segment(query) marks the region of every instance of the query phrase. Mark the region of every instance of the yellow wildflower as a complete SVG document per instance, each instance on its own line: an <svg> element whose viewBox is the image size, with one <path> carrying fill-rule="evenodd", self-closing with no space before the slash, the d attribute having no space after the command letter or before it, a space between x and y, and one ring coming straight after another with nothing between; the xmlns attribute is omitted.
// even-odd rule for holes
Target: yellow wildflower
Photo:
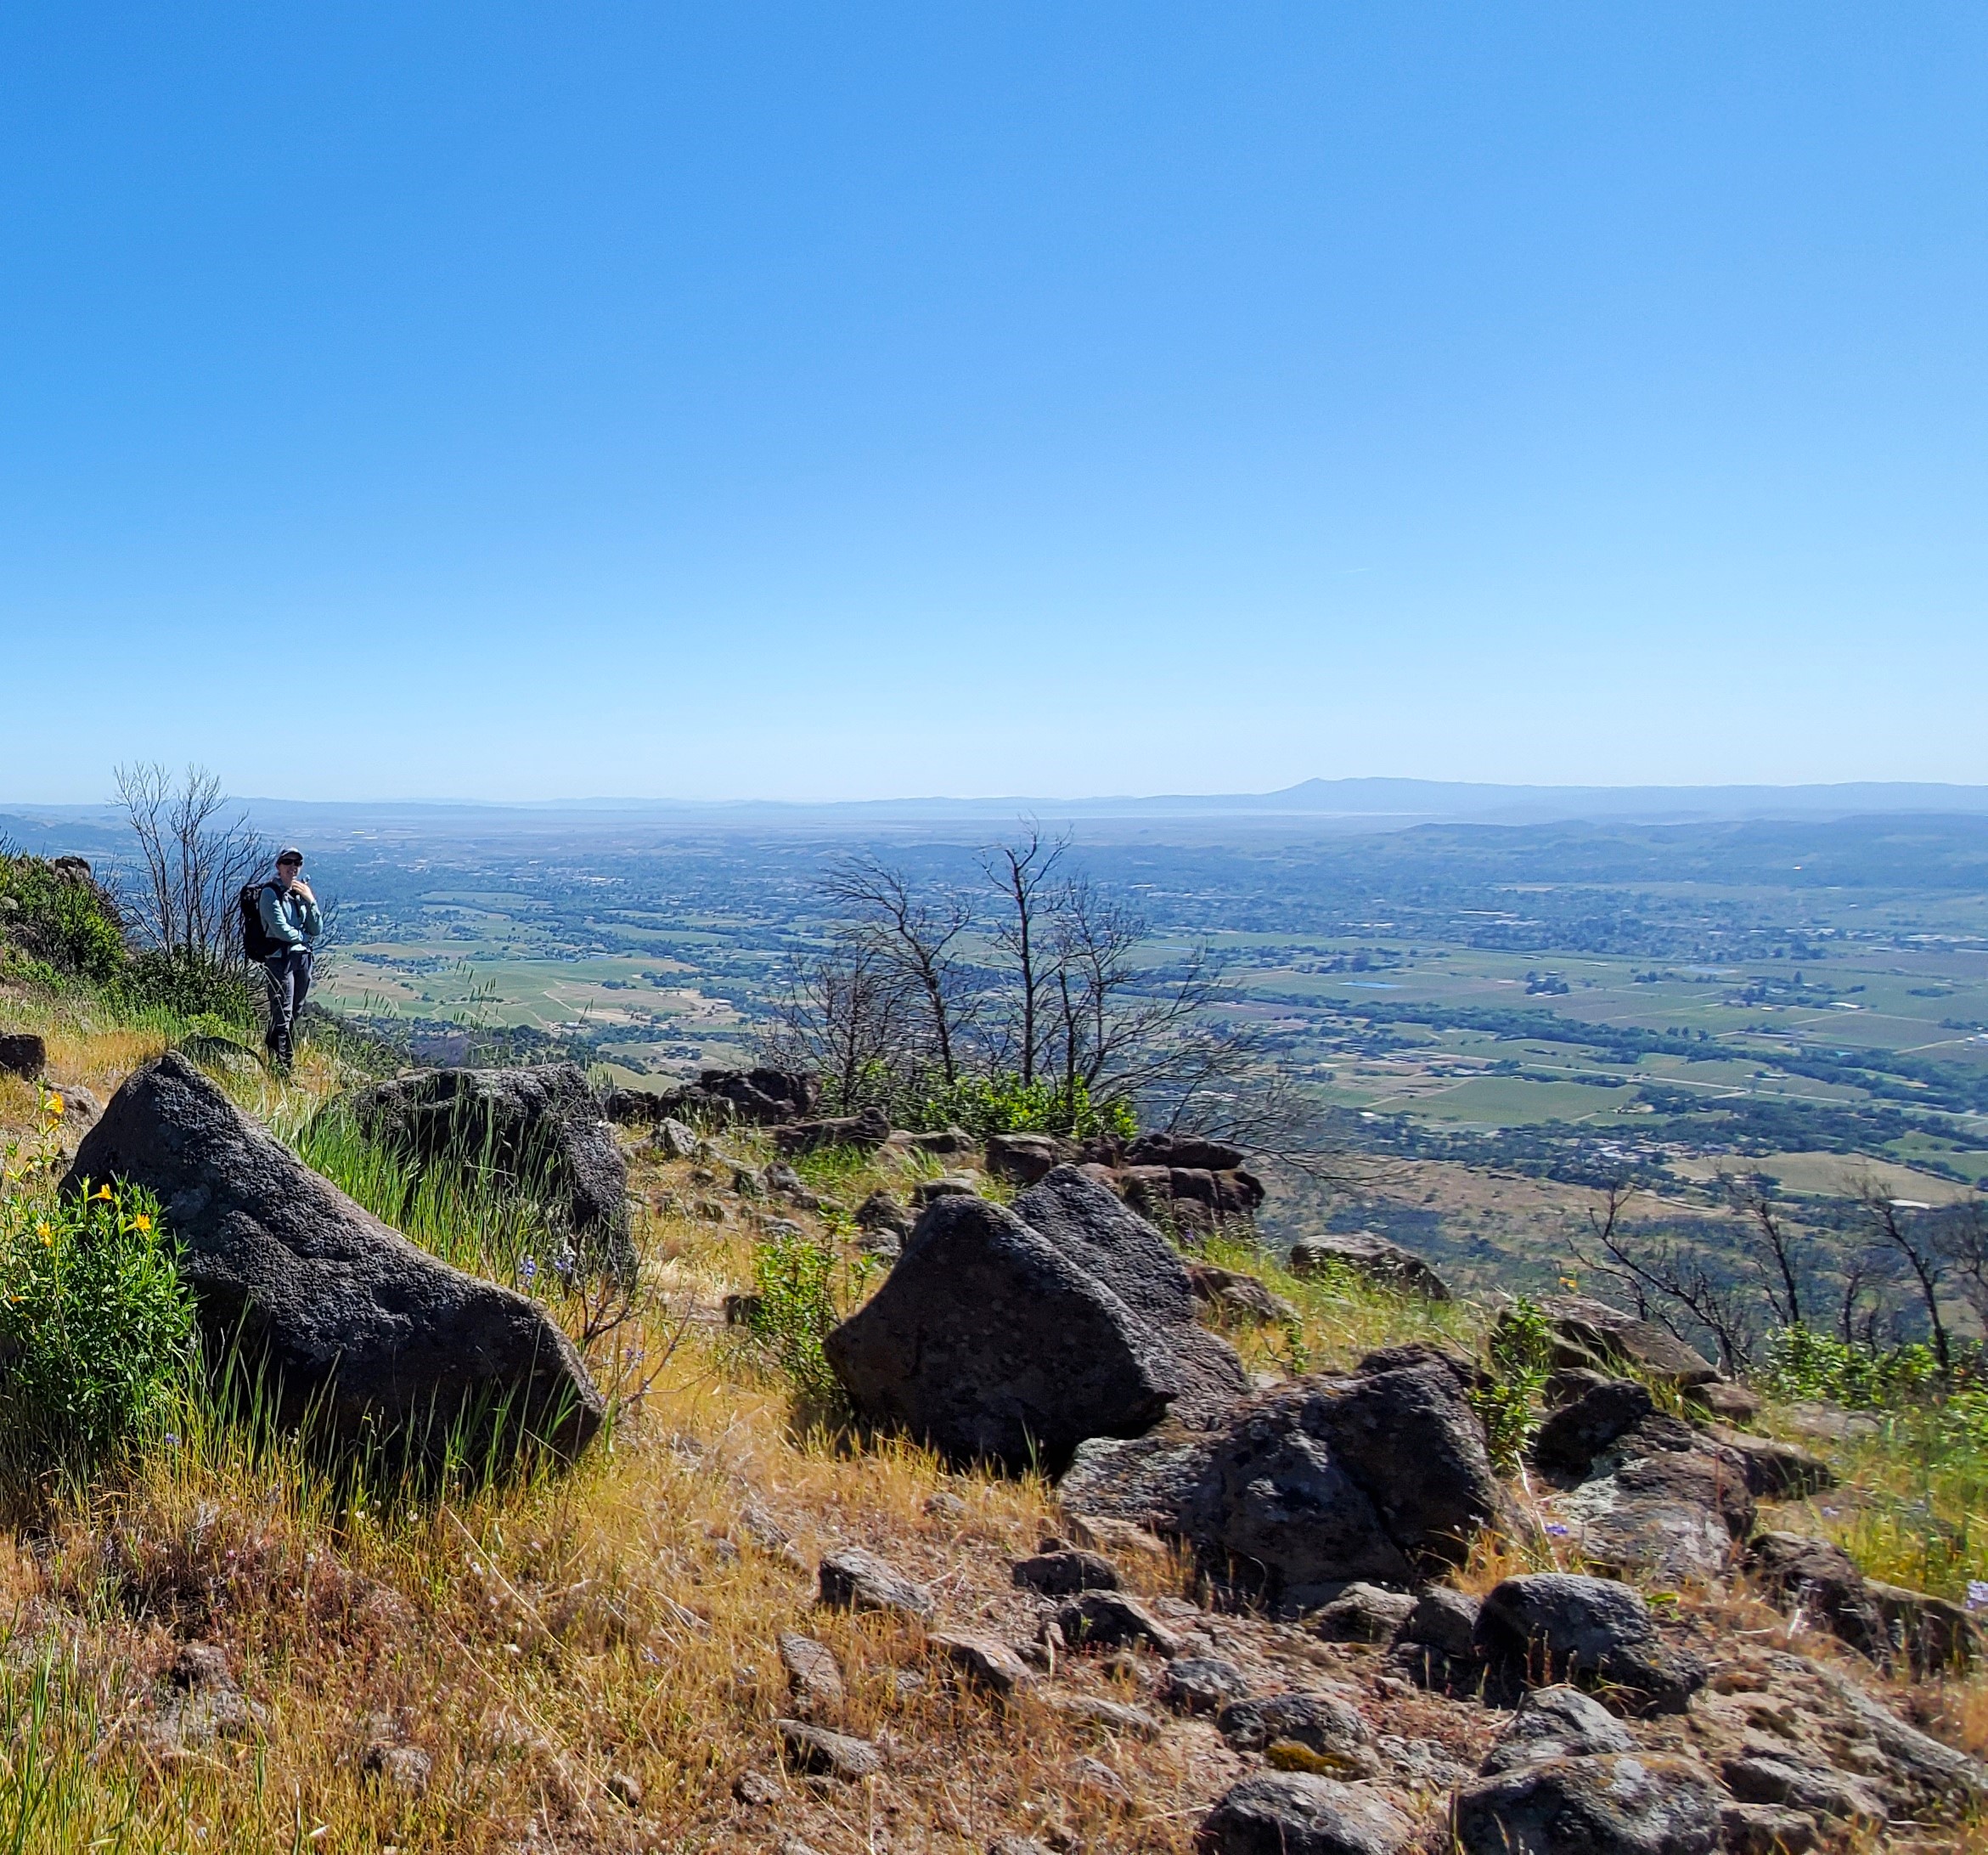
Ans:
<svg viewBox="0 0 1988 1855"><path fill-rule="evenodd" d="M52 1093L47 1097L45 1111L52 1119L59 1119L65 1111L65 1102L60 1095Z"/></svg>
<svg viewBox="0 0 1988 1855"><path fill-rule="evenodd" d="M149 1232L152 1228L152 1221L149 1215L140 1213L133 1219L133 1227L141 1233Z"/></svg>
<svg viewBox="0 0 1988 1855"><path fill-rule="evenodd" d="M110 1187L106 1184L99 1187L96 1192L91 1195L93 1200L110 1201L113 1196Z"/></svg>

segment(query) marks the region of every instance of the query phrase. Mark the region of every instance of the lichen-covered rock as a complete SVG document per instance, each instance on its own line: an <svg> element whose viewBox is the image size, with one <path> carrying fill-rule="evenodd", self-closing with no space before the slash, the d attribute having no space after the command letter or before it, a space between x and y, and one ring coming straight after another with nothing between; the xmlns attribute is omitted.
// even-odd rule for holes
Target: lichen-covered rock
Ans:
<svg viewBox="0 0 1988 1855"><path fill-rule="evenodd" d="M1197 1830L1197 1855L1396 1855L1408 1847L1414 1832L1411 1822L1384 1798L1368 1789L1311 1774L1269 1773L1246 1779L1221 1796Z"/></svg>
<svg viewBox="0 0 1988 1855"><path fill-rule="evenodd" d="M1315 1275L1334 1266L1343 1267L1382 1286L1420 1295L1432 1301L1446 1302L1453 1299L1452 1291L1430 1264L1420 1256L1370 1231L1342 1234L1321 1234L1303 1239L1292 1247L1287 1262L1292 1275Z"/></svg>
<svg viewBox="0 0 1988 1855"><path fill-rule="evenodd" d="M1625 1753L1548 1759L1526 1764L1463 1788L1455 1800L1456 1842L1464 1855L1712 1855L1722 1846L1722 1799L1713 1779L1695 1762L1678 1757Z"/></svg>
<svg viewBox="0 0 1988 1855"><path fill-rule="evenodd" d="M1532 1690L1524 1695L1510 1723L1480 1767L1481 1775L1496 1775L1547 1759L1629 1751L1634 1744L1625 1728L1601 1704L1575 1687L1562 1685Z"/></svg>

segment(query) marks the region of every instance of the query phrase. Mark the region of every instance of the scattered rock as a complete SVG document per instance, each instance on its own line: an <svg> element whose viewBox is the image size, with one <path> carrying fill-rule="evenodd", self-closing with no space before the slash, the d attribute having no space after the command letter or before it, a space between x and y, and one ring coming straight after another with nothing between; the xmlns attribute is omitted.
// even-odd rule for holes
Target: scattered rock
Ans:
<svg viewBox="0 0 1988 1855"><path fill-rule="evenodd" d="M845 1702L845 1687L832 1652L822 1643L798 1632L782 1632L778 1640L779 1656L788 1674L797 1713L806 1719L835 1716Z"/></svg>
<svg viewBox="0 0 1988 1855"><path fill-rule="evenodd" d="M631 1773L617 1772L609 1773L604 1786L609 1796L631 1812L639 1812L642 1807L643 1791L639 1781Z"/></svg>
<svg viewBox="0 0 1988 1855"><path fill-rule="evenodd" d="M1721 1805L1720 1817L1723 1847L1732 1855L1803 1855L1817 1844L1818 1829L1814 1818L1804 1813L1772 1806L1730 1802Z"/></svg>
<svg viewBox="0 0 1988 1855"><path fill-rule="evenodd" d="M1594 1300L1580 1296L1549 1297L1538 1304L1552 1327L1553 1362L1557 1367L1575 1367L1614 1373L1624 1364L1682 1388L1710 1384L1720 1376L1710 1362L1661 1328Z"/></svg>
<svg viewBox="0 0 1988 1855"><path fill-rule="evenodd" d="M1540 1425L1529 1451L1535 1465L1548 1472L1585 1478L1598 1458L1627 1432L1657 1413L1650 1390L1639 1381L1581 1374L1595 1381L1557 1409Z"/></svg>
<svg viewBox="0 0 1988 1855"><path fill-rule="evenodd" d="M1747 1386L1730 1379L1721 1379L1687 1389L1685 1396L1687 1406L1725 1424L1744 1424L1757 1417L1764 1403L1760 1395Z"/></svg>
<svg viewBox="0 0 1988 1855"><path fill-rule="evenodd" d="M1214 1713L1231 1703L1248 1696L1247 1679L1235 1664L1218 1656L1180 1656L1169 1663L1161 1687L1161 1698L1177 1711L1191 1714Z"/></svg>
<svg viewBox="0 0 1988 1855"><path fill-rule="evenodd" d="M203 1756L219 1741L252 1739L267 1725L263 1709L241 1694L228 1668L225 1654L217 1644L197 1643L183 1645L168 1672L166 1683L155 1695L150 1712L138 1722L132 1734L150 1756L165 1765Z"/></svg>
<svg viewBox="0 0 1988 1855"><path fill-rule="evenodd" d="M1582 1555L1591 1564L1610 1571L1648 1575L1671 1582L1719 1581L1731 1570L1737 1541L1751 1531L1755 1510L1742 1458L1674 1418L1652 1417L1619 1437L1597 1464L1597 1471L1561 1505L1562 1515L1576 1531Z"/></svg>
<svg viewBox="0 0 1988 1855"><path fill-rule="evenodd" d="M1182 1649L1177 1636L1157 1621L1140 1601L1117 1592L1084 1592L1058 1610L1056 1622L1072 1649L1085 1649L1149 1646L1169 1658L1179 1655Z"/></svg>
<svg viewBox="0 0 1988 1855"><path fill-rule="evenodd" d="M1371 1733L1358 1711L1343 1700L1321 1693L1297 1693L1239 1700L1223 1707L1216 1717L1217 1730L1231 1748L1238 1751L1266 1753L1277 1745L1287 1745L1309 1755L1313 1768L1328 1775L1369 1777L1378 1768Z"/></svg>
<svg viewBox="0 0 1988 1855"><path fill-rule="evenodd" d="M1197 1262L1187 1265L1190 1284L1197 1300L1220 1317L1256 1324L1288 1324L1298 1321L1298 1313L1289 1302L1275 1294L1256 1277Z"/></svg>
<svg viewBox="0 0 1988 1855"><path fill-rule="evenodd" d="M618 1280L632 1280L636 1266L627 1207L627 1166L618 1142L581 1067L571 1063L504 1069L442 1068L417 1072L350 1091L324 1112L348 1116L372 1137L406 1153L425 1164L496 1170L527 1190L549 1189L552 1209L581 1256Z"/></svg>
<svg viewBox="0 0 1988 1855"><path fill-rule="evenodd" d="M1412 1594L1383 1590L1369 1583L1356 1582L1319 1611L1314 1623L1315 1632L1325 1640L1376 1643L1392 1640L1417 1604Z"/></svg>
<svg viewBox="0 0 1988 1855"><path fill-rule="evenodd" d="M1696 1762L1675 1756L1620 1754L1546 1759L1468 1785L1455 1797L1454 1820L1456 1845L1464 1855L1711 1855L1721 1847L1721 1800L1712 1779Z"/></svg>
<svg viewBox="0 0 1988 1855"><path fill-rule="evenodd" d="M1197 1855L1396 1855L1409 1846L1413 1832L1410 1821L1377 1794L1324 1777L1298 1773L1262 1773L1245 1779L1223 1795L1197 1829Z"/></svg>
<svg viewBox="0 0 1988 1855"><path fill-rule="evenodd" d="M1088 1590L1115 1591L1121 1586L1120 1576L1109 1560L1095 1553L1076 1549L1047 1552L1016 1562L1012 1569L1012 1582L1050 1596L1066 1596Z"/></svg>
<svg viewBox="0 0 1988 1855"><path fill-rule="evenodd" d="M848 1783L876 1775L882 1770L882 1758L876 1746L869 1741L794 1719L782 1718L774 1722L786 1762L801 1772Z"/></svg>
<svg viewBox="0 0 1988 1855"><path fill-rule="evenodd" d="M819 1084L811 1076L762 1067L746 1070L705 1069L696 1084L661 1097L662 1112L673 1114L693 1114L757 1125L774 1125L808 1119L819 1105Z"/></svg>
<svg viewBox="0 0 1988 1855"><path fill-rule="evenodd" d="M1107 1733L1151 1741L1161 1737L1164 1724L1152 1715L1138 1707L1089 1694L1042 1692L1038 1696L1050 1711Z"/></svg>
<svg viewBox="0 0 1988 1855"><path fill-rule="evenodd" d="M1124 1164L1130 1166L1159 1166L1214 1171L1231 1171L1243 1167L1247 1156L1242 1149L1228 1143L1193 1136L1157 1132L1145 1135L1132 1142L1124 1153Z"/></svg>
<svg viewBox="0 0 1988 1855"><path fill-rule="evenodd" d="M384 1225L297 1159L185 1057L170 1052L132 1074L80 1146L62 1189L79 1192L84 1181L123 1180L154 1192L182 1249L179 1273L195 1294L204 1336L217 1348L239 1341L281 1387L283 1416L293 1423L309 1412L349 1436L400 1434L419 1448L436 1446L477 1412L509 1404L514 1420L504 1443L519 1446L527 1426L562 1454L576 1455L600 1426L605 1407L572 1345L536 1302L448 1266Z"/></svg>
<svg viewBox="0 0 1988 1855"><path fill-rule="evenodd" d="M873 1153L883 1146L891 1131L887 1115L872 1107L851 1116L838 1117L776 1126L774 1134L774 1144L782 1153L792 1156L831 1147L850 1147Z"/></svg>
<svg viewBox="0 0 1988 1855"><path fill-rule="evenodd" d="M1902 1659L1912 1672L1923 1676L1970 1665L1980 1654L1980 1628L1960 1607L1929 1596L1865 1579L1846 1552L1829 1541L1787 1532L1771 1531L1757 1536L1749 1548L1748 1569L1768 1599L1787 1611L1799 1610L1882 1668Z"/></svg>
<svg viewBox="0 0 1988 1855"><path fill-rule="evenodd" d="M1597 1682L1634 1697L1646 1711L1681 1711L1707 1677L1704 1666L1691 1655L1670 1650L1661 1643L1642 1594L1620 1582L1571 1574L1547 1573L1507 1578L1483 1599L1476 1641L1485 1659L1526 1685L1543 1685L1572 1677Z"/></svg>
<svg viewBox="0 0 1988 1855"><path fill-rule="evenodd" d="M1400 1634L1404 1641L1431 1647L1450 1657L1470 1658L1475 1654L1475 1632L1481 1605L1476 1598L1443 1586L1431 1586L1422 1593L1403 1621Z"/></svg>
<svg viewBox="0 0 1988 1855"><path fill-rule="evenodd" d="M991 1638L979 1636L934 1632L927 1633L926 1644L966 1675L969 1679L993 1693L1005 1698L1028 1683L1032 1677L1018 1656L1006 1645Z"/></svg>
<svg viewBox="0 0 1988 1855"><path fill-rule="evenodd" d="M1620 1722L1599 1703L1576 1688L1562 1685L1535 1689L1524 1695L1511 1722L1480 1768L1481 1775L1498 1775L1541 1760L1630 1751L1634 1743Z"/></svg>
<svg viewBox="0 0 1988 1855"><path fill-rule="evenodd" d="M1301 1240L1291 1250L1287 1266L1294 1276L1311 1276L1338 1266L1388 1288L1416 1294L1433 1301L1447 1302L1454 1298L1449 1287L1425 1260L1372 1232L1323 1234Z"/></svg>
<svg viewBox="0 0 1988 1855"><path fill-rule="evenodd" d="M978 1181L970 1176L955 1173L921 1181L913 1187L912 1197L915 1204L921 1209L940 1198L950 1196L979 1196Z"/></svg>
<svg viewBox="0 0 1988 1855"><path fill-rule="evenodd" d="M0 1073L33 1081L40 1080L46 1072L47 1055L45 1040L37 1034L22 1032L0 1035Z"/></svg>
<svg viewBox="0 0 1988 1855"><path fill-rule="evenodd" d="M819 1600L826 1607L895 1613L921 1620L931 1616L934 1606L930 1593L863 1548L844 1548L823 1559L819 1568Z"/></svg>
<svg viewBox="0 0 1988 1855"><path fill-rule="evenodd" d="M1804 1498L1836 1486L1838 1478L1827 1462L1794 1444L1713 1426L1709 1436L1737 1456L1743 1463L1749 1490L1758 1497L1776 1501Z"/></svg>
<svg viewBox="0 0 1988 1855"><path fill-rule="evenodd" d="M1124 1781L1112 1768L1095 1758L1085 1756L1074 1760L1070 1768L1071 1780L1077 1790L1091 1793L1115 1805L1126 1806L1133 1801Z"/></svg>
<svg viewBox="0 0 1988 1855"><path fill-rule="evenodd" d="M779 1803L785 1795L779 1783L762 1773L748 1771L735 1776L731 1786L732 1796L741 1803L754 1808L767 1808Z"/></svg>
<svg viewBox="0 0 1988 1855"><path fill-rule="evenodd" d="M880 1188L871 1192L859 1207L854 1215L854 1221L860 1229L871 1233L887 1232L901 1240L910 1236L914 1221L908 1209L887 1192Z"/></svg>
<svg viewBox="0 0 1988 1855"><path fill-rule="evenodd" d="M1058 1165L1074 1160L1078 1153L1074 1144L1054 1136L1033 1134L996 1134L988 1139L985 1154L986 1170L995 1177L1023 1186L1032 1186Z"/></svg>
<svg viewBox="0 0 1988 1855"><path fill-rule="evenodd" d="M1887 1820L1888 1813L1875 1795L1839 1772L1774 1756L1757 1755L1729 1759L1721 1765L1721 1775L1727 1788L1740 1801L1788 1807L1868 1828L1877 1827Z"/></svg>
<svg viewBox="0 0 1988 1855"><path fill-rule="evenodd" d="M683 1160L696 1158L702 1150L704 1143L694 1130L679 1119L667 1115L656 1123L651 1137L651 1145L665 1159Z"/></svg>
<svg viewBox="0 0 1988 1855"><path fill-rule="evenodd" d="M408 1796L421 1796L428 1789L433 1765L429 1754L414 1746L375 1743L366 1749L359 1762L362 1773Z"/></svg>
<svg viewBox="0 0 1988 1855"><path fill-rule="evenodd" d="M923 1504L923 1512L929 1517L955 1520L964 1519L969 1511L966 1502L956 1494L945 1491L939 1491L928 1497Z"/></svg>

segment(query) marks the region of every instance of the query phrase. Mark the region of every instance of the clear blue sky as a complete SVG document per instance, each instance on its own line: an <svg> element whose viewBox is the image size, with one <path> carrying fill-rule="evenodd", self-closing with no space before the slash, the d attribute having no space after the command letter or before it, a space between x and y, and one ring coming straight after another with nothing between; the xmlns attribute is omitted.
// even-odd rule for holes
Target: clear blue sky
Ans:
<svg viewBox="0 0 1988 1855"><path fill-rule="evenodd" d="M97 6L70 0L0 14L0 799L99 799L119 758L206 761L239 792L306 797L842 796L1250 790L1351 773L1571 781L1988 778L1988 15L1977 7L1089 4Z"/></svg>

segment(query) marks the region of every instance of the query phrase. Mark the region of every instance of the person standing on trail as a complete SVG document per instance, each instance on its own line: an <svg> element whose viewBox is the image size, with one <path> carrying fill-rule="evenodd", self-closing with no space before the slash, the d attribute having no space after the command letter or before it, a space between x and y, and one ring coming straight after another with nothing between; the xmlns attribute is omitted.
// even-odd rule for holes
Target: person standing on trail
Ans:
<svg viewBox="0 0 1988 1855"><path fill-rule="evenodd" d="M322 918L314 894L301 876L303 856L300 849L284 849L277 860L274 879L262 885L256 902L264 951L261 959L268 981L268 1023L264 1043L271 1061L286 1071L293 1060L293 1028L308 993L313 971L313 950L322 932Z"/></svg>

